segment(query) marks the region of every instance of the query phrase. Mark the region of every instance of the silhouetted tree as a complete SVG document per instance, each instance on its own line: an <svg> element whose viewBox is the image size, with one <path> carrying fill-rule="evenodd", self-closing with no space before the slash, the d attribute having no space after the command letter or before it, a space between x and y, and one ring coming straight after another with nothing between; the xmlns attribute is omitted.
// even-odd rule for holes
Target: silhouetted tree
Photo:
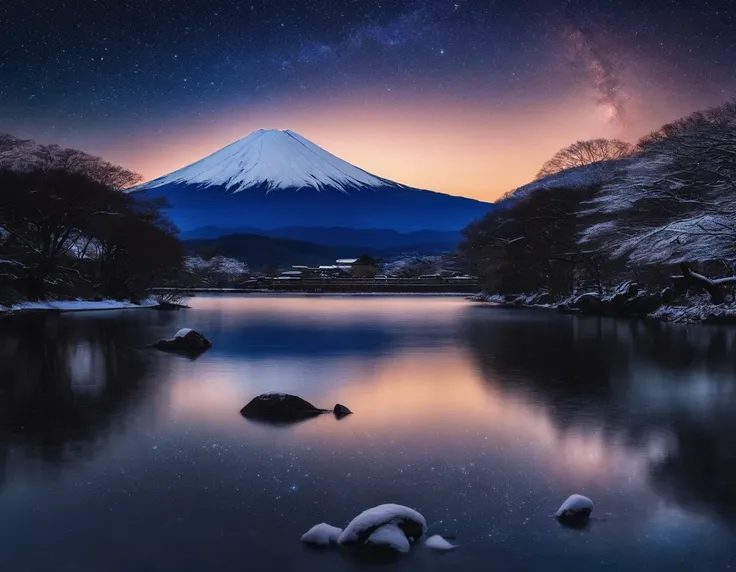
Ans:
<svg viewBox="0 0 736 572"><path fill-rule="evenodd" d="M560 150L542 166L535 179L538 179L570 168L582 166L601 161L620 159L631 155L636 148L629 143L618 139L596 139L576 142L571 145Z"/></svg>
<svg viewBox="0 0 736 572"><path fill-rule="evenodd" d="M0 261L0 289L7 288L10 281L25 298L43 299L49 291L59 294L90 295L94 293L122 297L138 296L162 274L180 266L183 252L175 234L176 230L162 214L160 202L136 200L132 195L121 192L121 188L137 180L139 176L127 170L78 151L62 149L56 146L40 146L4 135L0 140Z"/></svg>

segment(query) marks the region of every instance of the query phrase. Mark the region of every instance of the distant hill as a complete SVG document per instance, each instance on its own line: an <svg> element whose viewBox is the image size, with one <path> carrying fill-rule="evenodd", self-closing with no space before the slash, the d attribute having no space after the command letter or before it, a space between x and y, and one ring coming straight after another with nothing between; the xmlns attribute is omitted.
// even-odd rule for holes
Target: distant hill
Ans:
<svg viewBox="0 0 736 572"><path fill-rule="evenodd" d="M269 266L285 267L295 265L307 265L311 266L333 264L338 258L356 258L362 255L367 255L386 258L406 253L420 255L427 254L425 245L409 245L402 247L340 246L324 245L306 241L276 238L253 234L231 234L215 238L186 240L183 242L189 252L207 258L220 255L244 261L254 270L261 270Z"/></svg>
<svg viewBox="0 0 736 572"><path fill-rule="evenodd" d="M424 245L423 251L435 250L440 251L452 250L458 244L462 237L461 233L456 231L441 231L425 230L403 233L388 229L358 229L342 227L287 227L272 229L242 228L223 228L215 226L207 226L180 233L180 238L184 240L214 238L230 234L249 234L302 241L331 246L357 246L383 248L406 247L410 246L415 248L419 245Z"/></svg>

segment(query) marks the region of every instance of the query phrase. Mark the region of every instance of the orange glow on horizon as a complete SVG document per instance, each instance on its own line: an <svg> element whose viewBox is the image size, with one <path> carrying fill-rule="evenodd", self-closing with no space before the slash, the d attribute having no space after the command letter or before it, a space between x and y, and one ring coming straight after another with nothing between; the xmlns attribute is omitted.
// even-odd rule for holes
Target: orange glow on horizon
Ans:
<svg viewBox="0 0 736 572"><path fill-rule="evenodd" d="M523 100L499 102L411 95L402 99L370 94L325 98L318 101L277 101L268 106L242 107L162 122L165 128L150 133L119 139L95 150L110 160L142 173L146 181L171 172L214 152L260 128L292 129L334 154L372 173L410 186L490 201L510 190L531 181L542 164L558 150L576 140L600 137L618 137L634 141L649 131L691 110L685 102L659 102L650 109L642 109L625 129L614 124L588 94L582 93L552 102Z"/></svg>

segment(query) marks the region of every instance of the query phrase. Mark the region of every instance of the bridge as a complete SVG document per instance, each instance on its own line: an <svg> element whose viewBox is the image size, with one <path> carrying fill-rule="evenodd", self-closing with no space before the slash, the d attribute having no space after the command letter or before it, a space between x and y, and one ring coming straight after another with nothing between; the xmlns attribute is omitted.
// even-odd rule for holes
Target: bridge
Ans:
<svg viewBox="0 0 736 572"><path fill-rule="evenodd" d="M244 283L223 287L213 286L167 287L154 288L151 292L214 293L297 292L316 293L464 293L471 294L480 291L480 281L474 277L398 278L362 278L342 277L328 278L306 277L281 277L265 278L250 280Z"/></svg>

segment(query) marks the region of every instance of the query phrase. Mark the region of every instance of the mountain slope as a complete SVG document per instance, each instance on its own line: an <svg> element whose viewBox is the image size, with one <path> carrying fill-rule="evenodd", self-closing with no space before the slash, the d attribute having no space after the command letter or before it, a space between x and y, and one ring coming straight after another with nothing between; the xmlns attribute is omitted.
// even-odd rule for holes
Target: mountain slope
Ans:
<svg viewBox="0 0 736 572"><path fill-rule="evenodd" d="M344 227L364 229L386 229L404 232L426 230L457 231L492 208L490 204L471 199L411 188L371 174L335 156L292 131L260 130L188 166L138 187L134 192L144 192L146 196L166 198L171 205L170 216L183 231L208 226L269 229L288 227Z"/></svg>

